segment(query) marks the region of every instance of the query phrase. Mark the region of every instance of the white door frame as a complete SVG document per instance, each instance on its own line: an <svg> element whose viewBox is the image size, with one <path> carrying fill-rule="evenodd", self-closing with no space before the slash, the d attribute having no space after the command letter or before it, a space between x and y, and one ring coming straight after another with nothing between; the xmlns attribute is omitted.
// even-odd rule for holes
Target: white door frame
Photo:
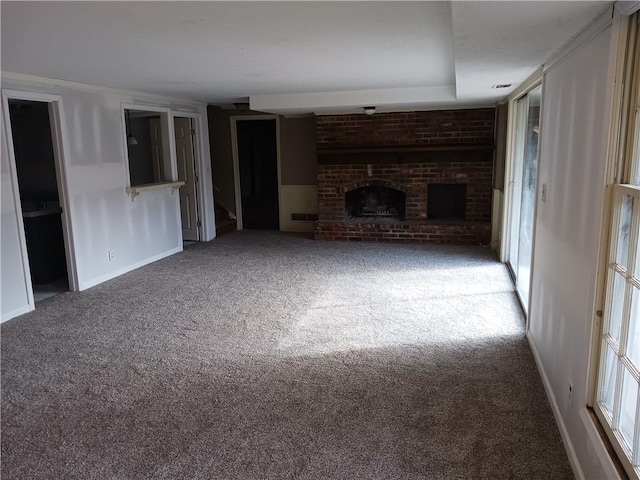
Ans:
<svg viewBox="0 0 640 480"><path fill-rule="evenodd" d="M540 68L519 86L508 98L508 112L505 157L505 165L502 206L502 219L500 227L500 262L506 263L509 256L508 252L509 246L508 234L509 224L511 220L509 205L511 201L511 193L510 180L513 175L515 148L515 133L517 119L516 112L516 105L519 99L526 95L532 90L542 83L543 78L542 69Z"/></svg>
<svg viewBox="0 0 640 480"><path fill-rule="evenodd" d="M196 186L196 210L197 208L196 217L200 223L197 227L198 237L198 242L207 236L204 235L205 229L206 215L204 215L205 210L204 195L204 177L203 173L206 169L203 163L205 157L204 153L204 148L201 142L202 137L201 132L202 118L200 113L176 110L172 110L170 120L173 126L174 122L174 118L189 118L192 122L192 127L195 133L193 141L194 159L194 174L197 179Z"/></svg>
<svg viewBox="0 0 640 480"><path fill-rule="evenodd" d="M128 157L126 139L126 131L124 121L124 109L152 111L167 115L167 122L162 124L168 137L168 155L171 160L171 173L172 179L177 180L177 163L175 141L174 117L191 118L195 132L194 148L195 158L195 171L199 180L197 190L197 206L201 225L198 229L199 242L209 239L206 234L209 230L209 221L215 222L213 213L207 207L206 199L208 195L213 195L213 189L208 190L205 176L210 175L206 161L209 152L205 147L205 138L208 133L204 129L203 117L201 112L172 109L170 107L139 103L126 102L121 104L123 123L123 142L124 156L127 162L126 168L127 174L127 186L130 181L128 163ZM180 215L179 201L176 205L178 215ZM180 228L180 242L182 242L182 232ZM215 231L215 223L211 230Z"/></svg>
<svg viewBox="0 0 640 480"><path fill-rule="evenodd" d="M524 150L525 152L524 138L520 139L518 133L518 126L526 124L528 118L529 106L528 92L515 99L514 105L512 146L510 162L509 176L506 180L508 185L507 196L509 203L506 205L508 218L505 238L506 252L506 263L517 286L517 276L518 252L515 259L511 255L511 250L513 246L513 236L519 236L519 228L517 232L512 231L513 223L516 219L520 227L522 195L523 186L522 181L524 166ZM517 181L520 184L519 195L515 195L515 189ZM520 102L524 102L521 110L519 107ZM512 209L516 204L513 202L517 202L517 207Z"/></svg>
<svg viewBox="0 0 640 480"><path fill-rule="evenodd" d="M22 214L16 163L9 109L9 99L43 102L48 104L49 115L54 155L54 161L59 200L62 211L62 225L69 287L70 291L78 291L79 287L74 239L67 179L65 149L66 127L62 96L33 92L2 89L2 108L5 121L5 131L9 160L10 175L18 226L22 261L25 272L25 287L27 291L29 310L33 310L35 306L26 241Z"/></svg>
<svg viewBox="0 0 640 480"><path fill-rule="evenodd" d="M533 271L535 262L538 202L541 168L541 144L543 140L541 133L538 134L538 153L536 179L536 187L533 219L531 265L529 276L530 287L528 300L525 304L516 286L517 281L515 269L510 258L511 238L510 231L511 223L514 213L511 208L513 197L513 184L512 179L514 174L517 149L518 101L528 97L529 93L535 89L541 86L541 98L539 118L539 131L542 132L542 125L544 98L544 86L542 69L539 69L522 84L509 96L508 109L507 141L505 159L504 193L502 207L501 243L500 248L500 261L505 264L509 263L512 267L508 267L513 277L516 296L522 307L525 314L525 331L529 332L529 325L532 300Z"/></svg>
<svg viewBox="0 0 640 480"><path fill-rule="evenodd" d="M280 134L280 119L278 115L270 114L262 115L239 115L230 117L231 137L235 198L235 203L237 226L237 230L243 230L240 178L239 162L237 138L237 121L252 120L276 120L276 139L277 161L278 197L279 225L279 229L282 230L283 220L282 189L281 176L281 157Z"/></svg>

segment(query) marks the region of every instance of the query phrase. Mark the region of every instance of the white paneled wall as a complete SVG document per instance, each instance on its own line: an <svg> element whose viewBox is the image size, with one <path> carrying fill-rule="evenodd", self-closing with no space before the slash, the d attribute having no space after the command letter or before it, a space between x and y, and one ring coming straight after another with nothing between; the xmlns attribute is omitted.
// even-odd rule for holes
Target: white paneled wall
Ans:
<svg viewBox="0 0 640 480"><path fill-rule="evenodd" d="M536 225L529 325L529 337L576 473L580 477L597 479L610 478L615 474L586 410L589 383L591 340L595 333L593 327L601 220L604 204L606 155L609 124L607 93L611 91L608 72L610 67L612 27L605 24L559 62L545 70L543 97ZM569 399L569 382L573 383L573 397ZM546 202L539 194L546 187Z"/></svg>
<svg viewBox="0 0 640 480"><path fill-rule="evenodd" d="M27 273L23 264L21 231L22 225L20 211L15 208L15 193L12 181L7 146L7 139L4 133L4 115L2 129L0 136L1 141L0 170L0 243L1 248L0 257L0 290L1 294L0 305L3 319L14 317L30 310L31 299L25 282Z"/></svg>
<svg viewBox="0 0 640 480"><path fill-rule="evenodd" d="M122 115L122 104L152 105L201 114L199 125L199 164L202 189L201 217L204 227L203 240L214 238L215 227L209 146L207 127L206 105L142 94L137 94L53 81L15 78L2 78L2 91L6 89L59 95L62 100L62 137L69 204L66 214L70 216L76 260L78 288L82 290L132 269L181 250L182 238L178 193L170 188L141 193L134 201L126 191L128 183L128 172ZM16 219L21 215L19 206L11 192L8 151L3 130L1 179L2 185L2 300L1 311L3 321L33 307L28 304L28 284L24 280L27 274L21 266L21 242ZM111 249L116 256L111 262L106 253Z"/></svg>

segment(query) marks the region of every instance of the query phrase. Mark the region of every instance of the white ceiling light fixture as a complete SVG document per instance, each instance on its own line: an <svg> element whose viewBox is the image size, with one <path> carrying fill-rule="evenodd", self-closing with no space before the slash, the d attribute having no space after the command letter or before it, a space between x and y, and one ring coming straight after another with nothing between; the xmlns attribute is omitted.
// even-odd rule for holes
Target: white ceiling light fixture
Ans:
<svg viewBox="0 0 640 480"><path fill-rule="evenodd" d="M374 106L368 106L363 108L363 113L366 115L371 115L375 114L375 111L376 107Z"/></svg>

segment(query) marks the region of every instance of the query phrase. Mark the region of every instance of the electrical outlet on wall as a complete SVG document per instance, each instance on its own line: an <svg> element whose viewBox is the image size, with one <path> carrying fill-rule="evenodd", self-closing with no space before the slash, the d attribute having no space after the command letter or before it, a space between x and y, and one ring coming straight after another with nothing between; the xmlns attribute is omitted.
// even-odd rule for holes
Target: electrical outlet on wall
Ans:
<svg viewBox="0 0 640 480"><path fill-rule="evenodd" d="M108 250L108 258L109 262L113 261L115 257L115 254L113 250Z"/></svg>
<svg viewBox="0 0 640 480"><path fill-rule="evenodd" d="M569 381L568 392L568 399L570 408L572 406L573 396L573 389L574 389L572 381Z"/></svg>

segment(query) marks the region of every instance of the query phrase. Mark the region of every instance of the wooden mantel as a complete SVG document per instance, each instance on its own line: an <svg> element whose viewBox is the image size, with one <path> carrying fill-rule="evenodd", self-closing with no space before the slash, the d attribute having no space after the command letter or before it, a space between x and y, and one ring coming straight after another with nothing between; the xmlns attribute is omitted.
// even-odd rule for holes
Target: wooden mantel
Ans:
<svg viewBox="0 0 640 480"><path fill-rule="evenodd" d="M406 145L333 148L317 149L318 163L323 165L340 164L352 164L409 163L419 163L453 161L477 161L481 162L492 161L494 144L438 144L436 145Z"/></svg>

